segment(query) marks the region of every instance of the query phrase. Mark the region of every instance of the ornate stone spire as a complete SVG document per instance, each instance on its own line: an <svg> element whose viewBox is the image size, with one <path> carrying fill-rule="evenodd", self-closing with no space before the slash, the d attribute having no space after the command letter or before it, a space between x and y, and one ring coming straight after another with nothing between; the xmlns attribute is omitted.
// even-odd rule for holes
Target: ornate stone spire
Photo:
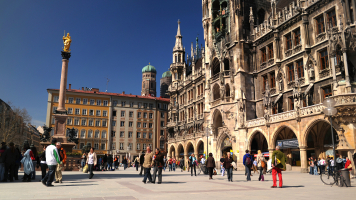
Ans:
<svg viewBox="0 0 356 200"><path fill-rule="evenodd" d="M175 45L173 49L173 51L183 51L182 37L180 29L180 20L178 20L178 28L177 32Z"/></svg>

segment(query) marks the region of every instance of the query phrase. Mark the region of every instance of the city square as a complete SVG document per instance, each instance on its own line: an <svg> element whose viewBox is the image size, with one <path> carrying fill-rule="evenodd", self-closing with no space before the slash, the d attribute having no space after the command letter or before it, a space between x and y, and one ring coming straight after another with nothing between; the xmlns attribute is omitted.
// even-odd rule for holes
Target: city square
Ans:
<svg viewBox="0 0 356 200"><path fill-rule="evenodd" d="M144 0L130 1L45 1L37 0L33 2L22 1L18 3L6 1L0 3L7 11L0 13L4 47L0 52L0 60L4 60L0 79L0 189L5 199L141 199L194 198L198 199L243 198L288 198L292 199L353 197L355 192L356 156L356 0L183 0L179 2L165 1L149 2ZM195 176L192 169L203 167L205 172ZM174 173L167 168L177 168Z"/></svg>
<svg viewBox="0 0 356 200"><path fill-rule="evenodd" d="M259 198L268 199L281 199L285 198L292 199L308 199L312 196L317 199L330 199L347 198L352 199L355 194L355 187L347 188L342 188L335 186L331 187L323 184L320 180L319 176L314 176L297 172L283 172L283 176L285 188L270 188L272 182L271 175L266 175L266 182L257 182L257 173L252 176L252 182L247 182L242 171L233 172L233 182L227 182L227 178L220 175L213 176L214 180L209 181L207 175L190 176L190 173L180 171L179 169L174 172L163 171L163 180L162 184L142 184L142 177L138 175L134 168L129 168L124 171L121 167L118 171L110 172L96 172L93 179L87 179L88 174L77 172L63 172L63 184L55 184L55 187L49 188L44 187L40 182L1 184L3 194L2 199L6 200L11 199L50 199L77 200L81 199L94 200L104 199L108 200L121 199L184 199L188 198L201 199L215 199L228 198L251 199ZM352 185L355 185L355 179L352 179Z"/></svg>

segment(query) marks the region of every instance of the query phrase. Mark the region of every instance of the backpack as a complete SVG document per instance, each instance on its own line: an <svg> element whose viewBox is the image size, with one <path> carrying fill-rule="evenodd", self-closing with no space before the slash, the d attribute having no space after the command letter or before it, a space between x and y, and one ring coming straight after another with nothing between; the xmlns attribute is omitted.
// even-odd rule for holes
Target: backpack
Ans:
<svg viewBox="0 0 356 200"><path fill-rule="evenodd" d="M248 156L245 161L246 166L251 166L252 164L252 162L250 156Z"/></svg>

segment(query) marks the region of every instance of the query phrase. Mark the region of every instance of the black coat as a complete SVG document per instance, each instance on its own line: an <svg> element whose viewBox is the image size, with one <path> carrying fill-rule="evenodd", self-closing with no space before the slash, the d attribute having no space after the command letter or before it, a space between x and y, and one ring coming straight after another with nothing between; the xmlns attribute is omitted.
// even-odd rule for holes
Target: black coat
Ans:
<svg viewBox="0 0 356 200"><path fill-rule="evenodd" d="M154 155L156 156L154 162L154 163L156 166L163 167L164 165L164 161L163 160L164 156L160 153Z"/></svg>
<svg viewBox="0 0 356 200"><path fill-rule="evenodd" d="M143 153L140 157L140 165L143 165L144 161L144 155Z"/></svg>
<svg viewBox="0 0 356 200"><path fill-rule="evenodd" d="M113 162L113 158L110 154L107 159L109 160L107 160L109 164L110 162L112 165Z"/></svg>
<svg viewBox="0 0 356 200"><path fill-rule="evenodd" d="M207 160L206 164L207 162L206 166L208 167L212 167L215 168L215 159L214 158L209 156L207 159Z"/></svg>
<svg viewBox="0 0 356 200"><path fill-rule="evenodd" d="M19 158L19 154L17 150L15 149L11 150L11 148L9 148L5 150L4 155L4 160L6 165L15 164L17 159Z"/></svg>

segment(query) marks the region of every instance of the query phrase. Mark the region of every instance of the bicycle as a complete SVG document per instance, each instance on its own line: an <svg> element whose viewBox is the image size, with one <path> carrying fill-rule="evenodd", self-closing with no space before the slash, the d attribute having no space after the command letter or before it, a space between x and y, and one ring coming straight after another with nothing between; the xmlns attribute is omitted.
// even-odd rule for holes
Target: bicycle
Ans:
<svg viewBox="0 0 356 200"><path fill-rule="evenodd" d="M203 167L206 165L202 165L204 164L199 163L197 173L199 176L202 171L204 173L205 168Z"/></svg>
<svg viewBox="0 0 356 200"><path fill-rule="evenodd" d="M341 173L341 170L337 170L332 172L333 173L328 173L328 171L324 170L320 175L321 180L325 185L329 185L333 186L334 184L338 185L342 183L343 180L344 182L344 178Z"/></svg>

